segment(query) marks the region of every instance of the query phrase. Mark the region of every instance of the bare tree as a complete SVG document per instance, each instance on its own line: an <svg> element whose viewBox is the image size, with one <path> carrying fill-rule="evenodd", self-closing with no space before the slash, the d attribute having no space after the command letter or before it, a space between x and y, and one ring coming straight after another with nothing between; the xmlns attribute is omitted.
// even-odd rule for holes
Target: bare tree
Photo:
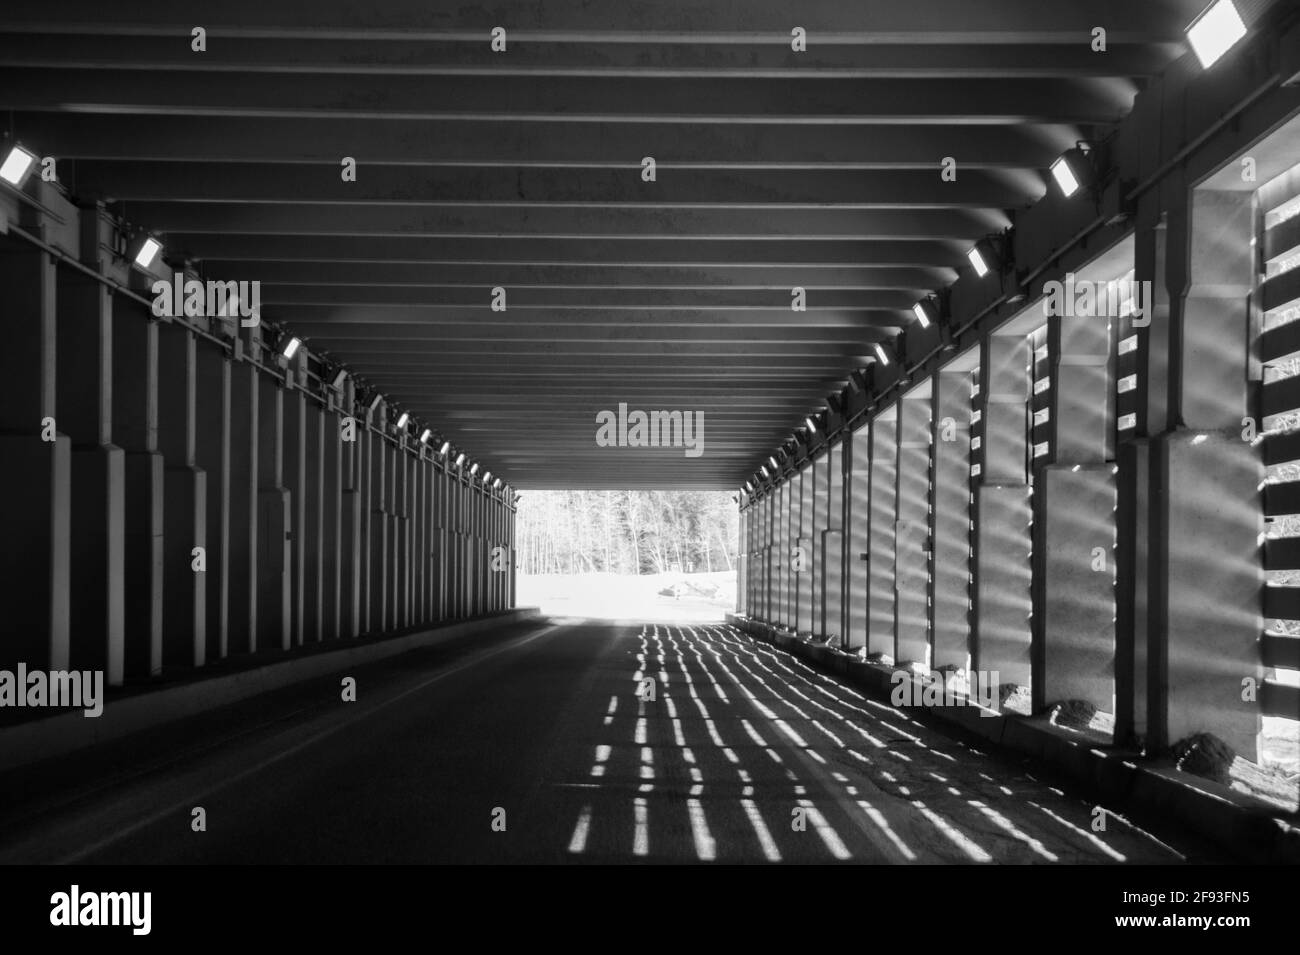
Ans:
<svg viewBox="0 0 1300 955"><path fill-rule="evenodd" d="M731 571L738 541L738 514L734 501L726 493L642 491L540 491L523 493L518 516L519 548L524 557L524 573L624 573L665 572L675 563L685 571L713 569L720 549L722 564Z"/></svg>

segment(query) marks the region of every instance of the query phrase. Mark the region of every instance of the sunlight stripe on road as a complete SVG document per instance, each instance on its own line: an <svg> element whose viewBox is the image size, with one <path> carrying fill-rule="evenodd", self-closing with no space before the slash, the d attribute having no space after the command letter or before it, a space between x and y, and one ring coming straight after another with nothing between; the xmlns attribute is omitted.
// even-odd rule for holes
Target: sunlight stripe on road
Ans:
<svg viewBox="0 0 1300 955"><path fill-rule="evenodd" d="M633 853L638 856L647 856L649 849L648 818L647 799L638 796L634 801L634 813L635 827Z"/></svg>
<svg viewBox="0 0 1300 955"><path fill-rule="evenodd" d="M915 800L912 804L948 838L960 848L974 861L980 863L988 863L993 861L992 856L972 840L949 823L919 800Z"/></svg>
<svg viewBox="0 0 1300 955"><path fill-rule="evenodd" d="M741 803L758 839L767 860L773 862L781 862L782 858L778 848L753 799L742 799Z"/></svg>
<svg viewBox="0 0 1300 955"><path fill-rule="evenodd" d="M570 853L579 854L585 851L591 823L592 808L590 804L584 806L578 819L568 847Z"/></svg>
<svg viewBox="0 0 1300 955"><path fill-rule="evenodd" d="M856 803L890 840L907 861L915 861L916 855L902 840L894 831L882 813L865 800L858 800Z"/></svg>
<svg viewBox="0 0 1300 955"><path fill-rule="evenodd" d="M805 809L805 815L810 822L830 853L837 859L844 860L851 858L851 853L835 831L810 800L801 799L798 804Z"/></svg>
<svg viewBox="0 0 1300 955"><path fill-rule="evenodd" d="M716 844L710 832L702 805L699 799L691 798L688 802L688 809L692 830L692 834L698 858L703 861L713 861L716 857Z"/></svg>

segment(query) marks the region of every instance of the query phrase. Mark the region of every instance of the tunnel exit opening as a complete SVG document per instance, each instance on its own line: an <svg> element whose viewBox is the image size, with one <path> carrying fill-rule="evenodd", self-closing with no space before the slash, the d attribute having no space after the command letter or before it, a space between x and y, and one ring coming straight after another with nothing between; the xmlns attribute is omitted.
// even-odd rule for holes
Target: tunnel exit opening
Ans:
<svg viewBox="0 0 1300 955"><path fill-rule="evenodd" d="M520 604L540 606L545 613L608 619L703 620L719 621L736 606L738 518L734 496L724 492L619 490L542 490L521 492L518 515L518 580Z"/></svg>

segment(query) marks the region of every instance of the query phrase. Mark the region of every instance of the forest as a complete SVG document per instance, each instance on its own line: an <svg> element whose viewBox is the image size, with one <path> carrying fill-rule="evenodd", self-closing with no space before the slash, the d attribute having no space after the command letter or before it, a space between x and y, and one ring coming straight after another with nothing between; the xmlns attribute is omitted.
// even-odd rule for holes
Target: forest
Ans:
<svg viewBox="0 0 1300 955"><path fill-rule="evenodd" d="M739 517L734 496L726 492L606 491L521 491L517 517L518 568L522 574L574 574L603 572L632 575L677 571L688 573L732 570L737 556Z"/></svg>

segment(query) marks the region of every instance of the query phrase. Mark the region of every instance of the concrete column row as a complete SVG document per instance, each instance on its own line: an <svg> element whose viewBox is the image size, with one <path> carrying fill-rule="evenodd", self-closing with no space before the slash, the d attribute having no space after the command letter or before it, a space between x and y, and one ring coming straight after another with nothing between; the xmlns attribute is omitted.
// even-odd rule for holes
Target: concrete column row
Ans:
<svg viewBox="0 0 1300 955"><path fill-rule="evenodd" d="M509 608L514 602L514 507L502 495L438 459L433 449L395 431L383 401L359 411L350 381L341 391L319 387L309 373L305 348L289 362L263 342L258 325L225 338L151 312L146 286L137 297L96 278L97 273L123 287L132 277L107 253L101 216L84 209L81 255L50 251L13 236L0 239L0 285L6 297L7 339L0 362L11 395L0 412L6 507L2 587L11 616L0 646L0 668L102 669L110 685L139 681L245 654L285 653L310 643L411 629Z"/></svg>
<svg viewBox="0 0 1300 955"><path fill-rule="evenodd" d="M1252 364L1255 213L1250 192L1191 190L1187 208L1140 227L1113 267L1151 285L1142 322L1134 314L1049 316L1038 300L931 375L742 504L742 567L773 548L783 563L773 600L764 574L742 575L741 612L813 639L823 638L867 658L944 675L996 672L1001 705L1022 713L1044 712L1063 702L1113 716L1116 740L1163 747L1199 732L1213 732L1246 758L1256 757L1262 710L1242 686L1268 684L1260 649L1263 592L1261 488L1266 480L1258 448L1242 438L1243 423L1255 420L1258 369ZM1116 371L1122 354L1129 416L1119 424ZM1296 696L1278 691L1270 704L1274 712Z"/></svg>

